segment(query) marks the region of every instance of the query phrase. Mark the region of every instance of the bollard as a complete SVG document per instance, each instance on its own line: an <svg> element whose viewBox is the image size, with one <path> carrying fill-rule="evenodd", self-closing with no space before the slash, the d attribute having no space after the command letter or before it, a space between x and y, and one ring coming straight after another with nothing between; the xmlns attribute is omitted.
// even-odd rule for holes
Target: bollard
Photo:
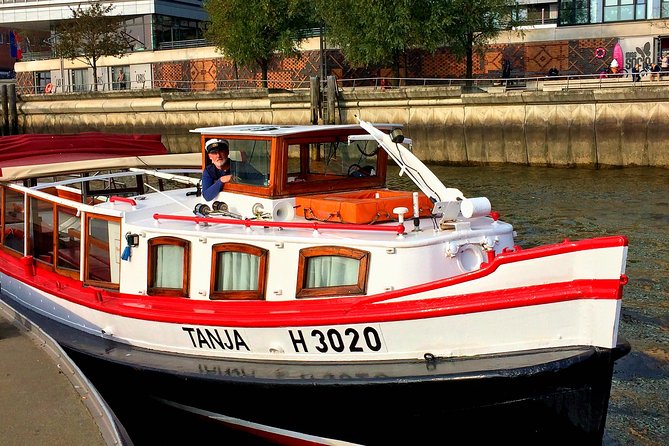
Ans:
<svg viewBox="0 0 669 446"><path fill-rule="evenodd" d="M8 85L8 93L9 115L9 134L15 135L18 134L18 125L17 108L16 85L13 83Z"/></svg>
<svg viewBox="0 0 669 446"><path fill-rule="evenodd" d="M335 76L328 76L327 79L327 124L335 124L335 103L337 96L337 89L336 80Z"/></svg>
<svg viewBox="0 0 669 446"><path fill-rule="evenodd" d="M8 100L7 85L3 83L0 87L0 99L2 110L1 122L0 127L0 134L3 136L9 136L9 125Z"/></svg>
<svg viewBox="0 0 669 446"><path fill-rule="evenodd" d="M320 81L318 77L310 77L310 98L311 118L311 122L314 126L318 124L321 113L321 102Z"/></svg>

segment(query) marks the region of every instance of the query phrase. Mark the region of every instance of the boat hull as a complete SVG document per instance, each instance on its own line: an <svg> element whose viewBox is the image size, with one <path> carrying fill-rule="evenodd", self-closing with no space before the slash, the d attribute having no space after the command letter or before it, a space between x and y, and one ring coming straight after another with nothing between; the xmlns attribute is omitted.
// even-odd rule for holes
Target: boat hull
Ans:
<svg viewBox="0 0 669 446"><path fill-rule="evenodd" d="M122 396L125 400L148 396L178 409L195 414L211 428L213 423L224 429L237 428L280 444L335 444L334 440L357 444L410 444L420 438L425 441L458 432L470 440L487 441L503 438L519 443L576 441L580 444L601 444L605 423L614 361L629 351L629 346L622 341L613 349L586 346L548 349L447 360L431 358L421 361L369 362L356 364L261 362L207 358L168 354L142 349L84 333L31 311L10 298L2 298L26 313L65 347L103 394Z"/></svg>

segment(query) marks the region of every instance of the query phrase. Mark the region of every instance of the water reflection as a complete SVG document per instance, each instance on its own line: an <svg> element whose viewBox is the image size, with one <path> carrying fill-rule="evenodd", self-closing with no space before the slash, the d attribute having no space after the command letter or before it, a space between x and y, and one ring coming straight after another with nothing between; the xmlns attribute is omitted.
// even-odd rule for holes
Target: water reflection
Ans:
<svg viewBox="0 0 669 446"><path fill-rule="evenodd" d="M626 235L629 240L627 271L630 280L625 290L620 334L632 344L632 353L616 363L604 443L608 446L627 444L669 444L669 273L669 169L633 168L601 170L542 168L519 166L453 167L433 166L433 170L446 186L459 188L467 197L487 196L502 219L512 224L518 233L516 243L525 248L570 239L609 235ZM397 179L398 169L393 167L389 173L391 188L406 188L411 186L406 178Z"/></svg>

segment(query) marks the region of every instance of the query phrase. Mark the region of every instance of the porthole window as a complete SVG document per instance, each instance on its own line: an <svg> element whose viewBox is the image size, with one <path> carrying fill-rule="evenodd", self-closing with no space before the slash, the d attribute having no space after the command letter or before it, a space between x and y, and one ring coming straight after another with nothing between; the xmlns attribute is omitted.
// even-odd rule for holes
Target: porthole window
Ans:
<svg viewBox="0 0 669 446"><path fill-rule="evenodd" d="M299 298L322 297L349 295L360 295L366 293L369 259L369 252L350 248L331 246L305 248L300 251L296 296Z"/></svg>

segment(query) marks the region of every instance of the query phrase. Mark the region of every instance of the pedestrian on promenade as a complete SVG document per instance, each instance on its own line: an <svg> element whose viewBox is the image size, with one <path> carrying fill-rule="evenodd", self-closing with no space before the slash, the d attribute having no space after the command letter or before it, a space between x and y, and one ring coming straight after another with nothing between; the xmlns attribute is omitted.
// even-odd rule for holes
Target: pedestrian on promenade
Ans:
<svg viewBox="0 0 669 446"><path fill-rule="evenodd" d="M651 66L650 72L651 70L650 76L652 81L658 81L659 79L661 69L659 65L657 63L653 62Z"/></svg>
<svg viewBox="0 0 669 446"><path fill-rule="evenodd" d="M502 63L502 78L505 79L504 84L505 85L508 83L507 79L509 79L511 75L511 62L507 59L505 58Z"/></svg>
<svg viewBox="0 0 669 446"><path fill-rule="evenodd" d="M641 64L637 63L632 67L632 80L636 85L636 83L641 81L640 69L640 65Z"/></svg>

